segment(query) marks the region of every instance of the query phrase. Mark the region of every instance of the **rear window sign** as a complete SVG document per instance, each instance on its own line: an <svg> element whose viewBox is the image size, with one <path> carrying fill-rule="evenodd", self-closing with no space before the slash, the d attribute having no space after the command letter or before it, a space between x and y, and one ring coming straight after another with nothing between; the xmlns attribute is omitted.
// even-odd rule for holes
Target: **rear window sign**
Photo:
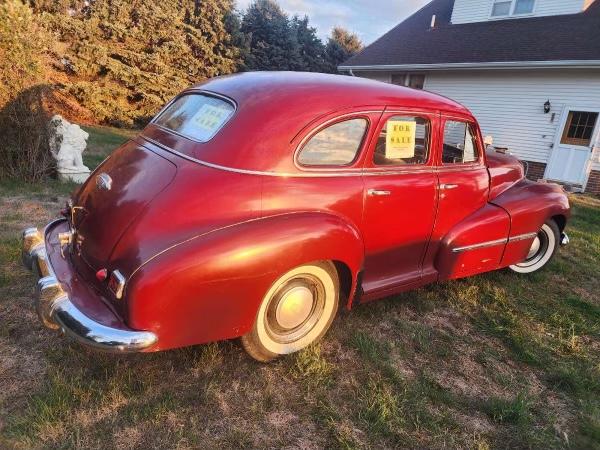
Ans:
<svg viewBox="0 0 600 450"><path fill-rule="evenodd" d="M220 98L206 94L197 94L186 94L178 98L163 111L155 120L156 124L190 139L201 142L206 142L212 138L231 118L235 110L233 104Z"/></svg>
<svg viewBox="0 0 600 450"><path fill-rule="evenodd" d="M193 124L208 133L213 133L226 121L230 114L230 110L216 107L205 103L193 117L191 121Z"/></svg>
<svg viewBox="0 0 600 450"><path fill-rule="evenodd" d="M386 147L385 154L386 158L394 159L405 158L413 158L415 155L416 121L396 120L390 120L387 125L386 142Z"/></svg>

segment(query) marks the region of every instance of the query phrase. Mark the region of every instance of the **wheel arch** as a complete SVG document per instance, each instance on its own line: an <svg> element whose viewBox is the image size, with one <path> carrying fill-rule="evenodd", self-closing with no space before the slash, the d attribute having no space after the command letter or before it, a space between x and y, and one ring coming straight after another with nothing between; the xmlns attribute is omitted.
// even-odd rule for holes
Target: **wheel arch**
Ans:
<svg viewBox="0 0 600 450"><path fill-rule="evenodd" d="M562 232L566 229L567 219L566 215L562 214L555 214L557 215L553 215L550 219L555 221L558 227L560 232Z"/></svg>
<svg viewBox="0 0 600 450"><path fill-rule="evenodd" d="M127 286L127 309L130 326L140 329L156 330L163 349L237 337L249 331L263 296L278 276L297 266L317 261L331 261L337 270L343 297L351 298L356 288L357 275L363 263L364 249L361 235L355 226L343 217L326 212L301 212L266 217L245 222L206 234L166 250L144 264L129 280Z"/></svg>

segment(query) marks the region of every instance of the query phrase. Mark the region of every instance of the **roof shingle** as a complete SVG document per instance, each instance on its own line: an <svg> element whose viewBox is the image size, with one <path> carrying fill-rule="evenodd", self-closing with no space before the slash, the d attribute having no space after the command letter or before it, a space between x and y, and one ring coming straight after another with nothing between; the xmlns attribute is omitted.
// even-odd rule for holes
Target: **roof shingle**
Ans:
<svg viewBox="0 0 600 450"><path fill-rule="evenodd" d="M494 62L551 61L581 61L600 60L600 0L593 3L586 11L577 14L498 20L454 25L450 23L454 0L434 0L359 53L343 63L340 67L384 65L415 65ZM436 14L436 28L430 28L431 17Z"/></svg>

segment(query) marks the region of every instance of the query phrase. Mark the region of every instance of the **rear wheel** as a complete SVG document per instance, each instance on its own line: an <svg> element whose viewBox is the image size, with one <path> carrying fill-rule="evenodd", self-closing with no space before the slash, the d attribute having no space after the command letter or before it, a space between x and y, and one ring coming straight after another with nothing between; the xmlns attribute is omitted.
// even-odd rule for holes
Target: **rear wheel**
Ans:
<svg viewBox="0 0 600 450"><path fill-rule="evenodd" d="M551 260L559 245L560 239L560 232L556 222L550 220L545 222L535 238L530 248L529 252L524 261L510 266L510 269L516 272L525 274L535 272L543 268Z"/></svg>
<svg viewBox="0 0 600 450"><path fill-rule="evenodd" d="M241 338L243 347L254 359L265 362L282 355L298 351L321 338L329 328L338 310L339 296L339 281L336 269L331 262L325 261L300 266L279 277L264 296L251 331Z"/></svg>

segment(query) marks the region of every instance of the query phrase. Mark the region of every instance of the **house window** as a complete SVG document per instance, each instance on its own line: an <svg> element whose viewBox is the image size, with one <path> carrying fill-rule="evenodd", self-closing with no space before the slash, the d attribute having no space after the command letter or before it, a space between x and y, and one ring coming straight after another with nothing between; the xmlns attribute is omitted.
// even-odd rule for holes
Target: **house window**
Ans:
<svg viewBox="0 0 600 450"><path fill-rule="evenodd" d="M425 77L425 75L421 74L410 74L409 77L408 86L415 89L423 89L424 85Z"/></svg>
<svg viewBox="0 0 600 450"><path fill-rule="evenodd" d="M516 0L515 3L513 14L515 15L522 14L530 14L533 12L535 0Z"/></svg>
<svg viewBox="0 0 600 450"><path fill-rule="evenodd" d="M566 123L561 141L561 144L581 146L590 146L593 133L598 116L597 112L570 111Z"/></svg>
<svg viewBox="0 0 600 450"><path fill-rule="evenodd" d="M522 15L534 13L533 12L535 4L535 0L493 0L492 10L491 15L493 17L504 17L514 15Z"/></svg>
<svg viewBox="0 0 600 450"><path fill-rule="evenodd" d="M494 17L505 16L509 16L512 5L512 1L495 1L493 5L492 12L492 16Z"/></svg>
<svg viewBox="0 0 600 450"><path fill-rule="evenodd" d="M391 83L396 85L405 86L416 89L423 89L424 86L425 76L424 74L408 73L410 74L402 73L391 74Z"/></svg>
<svg viewBox="0 0 600 450"><path fill-rule="evenodd" d="M406 80L406 74L404 73L397 73L391 75L391 83L395 85L405 86Z"/></svg>

